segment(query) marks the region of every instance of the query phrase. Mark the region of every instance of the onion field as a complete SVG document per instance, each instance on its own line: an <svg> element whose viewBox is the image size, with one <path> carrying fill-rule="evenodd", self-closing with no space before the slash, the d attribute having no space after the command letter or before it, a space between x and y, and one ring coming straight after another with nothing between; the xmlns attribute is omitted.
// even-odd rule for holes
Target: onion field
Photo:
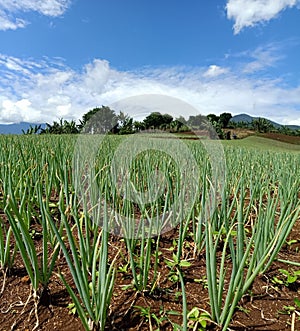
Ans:
<svg viewBox="0 0 300 331"><path fill-rule="evenodd" d="M300 330L300 152L249 148L239 145L237 141L226 142L185 139L185 140L135 134L131 136L62 135L0 136L0 330L7 330L258 330Z"/></svg>

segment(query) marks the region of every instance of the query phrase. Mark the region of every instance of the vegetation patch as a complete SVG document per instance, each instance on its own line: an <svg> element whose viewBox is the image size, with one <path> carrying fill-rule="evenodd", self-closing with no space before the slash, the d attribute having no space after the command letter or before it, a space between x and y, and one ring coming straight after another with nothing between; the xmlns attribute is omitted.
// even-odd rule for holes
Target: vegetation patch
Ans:
<svg viewBox="0 0 300 331"><path fill-rule="evenodd" d="M173 204L178 200L181 184L187 195L191 187L185 187L176 162L161 150L152 150L137 154L130 163L130 183L136 192L145 192L144 200L126 198L128 188L121 185L123 177L114 176L111 169L116 151L125 138L109 134L102 140L101 151L89 166L94 171L82 173L83 189L88 192L89 177L93 174L92 183L96 183L95 200L87 195L78 194L74 170L74 151L76 147L76 135L46 135L0 136L0 174L0 325L3 330L205 330L294 330L300 329L300 255L299 248L300 228L299 177L300 154L277 149L275 154L265 149L253 149L240 145L242 140L227 142L224 146L227 170L223 190L216 190L215 200L210 200L213 171L207 153L200 140L188 140L184 141L200 170L196 179L198 190L185 217L170 211ZM122 237L113 231L117 224L123 232ZM170 150L177 141L171 138L167 142ZM151 200L146 193L155 188ZM167 144L165 139L157 138L160 144ZM89 135L92 143L98 135ZM127 170L120 167L120 171L125 176ZM155 235L151 235L153 228L158 227ZM245 139L265 139L260 137L250 137ZM119 222L126 217L128 223ZM153 182L161 184L154 188Z"/></svg>

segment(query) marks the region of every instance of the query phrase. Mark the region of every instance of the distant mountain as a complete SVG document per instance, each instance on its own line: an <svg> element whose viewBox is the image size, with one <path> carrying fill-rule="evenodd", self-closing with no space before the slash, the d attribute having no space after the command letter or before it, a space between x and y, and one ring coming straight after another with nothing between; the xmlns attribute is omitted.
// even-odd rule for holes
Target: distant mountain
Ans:
<svg viewBox="0 0 300 331"><path fill-rule="evenodd" d="M40 125L45 128L45 124L33 123L23 122L19 122L21 123L7 124L0 124L0 134L20 134L24 133L21 131L23 130L26 132L30 127L30 125L34 127L36 125Z"/></svg>
<svg viewBox="0 0 300 331"><path fill-rule="evenodd" d="M260 118L258 117L253 117L247 114L238 114L240 115L236 115L231 118L230 122L235 122L233 123L242 122L250 123L254 120ZM282 125L278 123L272 121L266 118L264 119L268 120L275 128L281 128L279 127L285 126L293 130L299 130L300 128L300 126L296 125Z"/></svg>

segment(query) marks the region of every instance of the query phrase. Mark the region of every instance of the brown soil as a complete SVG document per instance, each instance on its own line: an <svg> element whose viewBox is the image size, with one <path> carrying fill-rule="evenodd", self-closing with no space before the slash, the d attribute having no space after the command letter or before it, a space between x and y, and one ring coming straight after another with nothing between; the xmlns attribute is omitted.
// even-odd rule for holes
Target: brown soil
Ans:
<svg viewBox="0 0 300 331"><path fill-rule="evenodd" d="M123 289L124 285L130 285L132 280L129 267L127 272L118 272L114 292L109 310L109 317L107 323L107 330L150 330L150 324L146 317L141 316L140 310L137 306L150 308L150 312L162 319L160 330L173 330L170 320L181 325L182 300L181 296L177 295L180 290L180 283L170 281L168 277L170 270L163 261L172 256L172 240L177 237L178 233L176 229L163 235L160 242L160 252L159 276L155 292L137 293L133 288ZM300 330L300 324L299 315L290 311L284 311L284 306L295 306L294 299L300 297L300 279L289 286L274 284L272 281L275 276L279 277L278 269L283 268L292 271L300 268L288 266L275 261L266 274L258 276L248 294L241 300L230 325L230 330ZM25 304L31 292L28 276L24 270L21 258L17 255L14 269L9 272L5 281L4 291L0 298L0 330L33 330L36 320L32 298ZM38 306L39 330L59 330L63 331L84 330L77 315L70 314L70 310L67 306L71 303L71 299L57 274L54 273L49 284L48 291L43 294ZM188 306L189 310L195 307L209 311L208 292L205 281L205 254L193 258L193 241L187 239L184 249L185 258L191 262L191 266L184 269L184 275ZM300 220L295 225L288 239L290 243L285 245L280 253L280 258L300 262ZM124 242L115 237L111 237L111 256L115 255L117 251L121 251L117 261L117 267L123 266L128 263ZM55 273L59 270L64 273L69 283L73 284L64 258L60 256ZM36 236L35 241L37 250L41 249L41 236ZM152 317L151 322L153 330L157 329L156 319ZM219 330L215 325L209 323L208 330ZM4 279L3 274L0 278L0 290ZM178 316L170 314L170 310L178 312Z"/></svg>
<svg viewBox="0 0 300 331"><path fill-rule="evenodd" d="M231 132L231 136L236 133L237 138L240 139L247 138L245 137L256 135L266 138L272 139L274 140L292 144L296 144L299 145L300 143L300 136L295 136L287 135L279 133L272 132L268 133L258 133L252 130L239 128L235 128L237 129L226 129L225 132L229 131Z"/></svg>
<svg viewBox="0 0 300 331"><path fill-rule="evenodd" d="M280 141L288 143L295 144L299 145L300 143L300 136L294 136L286 135L278 133L266 133L261 135L263 136L263 137Z"/></svg>
<svg viewBox="0 0 300 331"><path fill-rule="evenodd" d="M234 133L236 135L237 139L242 139L256 134L256 132L252 130L240 128L235 128L233 129L225 129L224 132L227 133L229 131L231 134L231 140L233 136Z"/></svg>
<svg viewBox="0 0 300 331"><path fill-rule="evenodd" d="M250 136L254 136L254 135L275 140L287 143L300 145L300 136L295 136L287 135L279 133L272 132L268 133L259 133L253 130L240 128L233 129L224 129L224 133L230 132L231 140L235 134L237 139L243 139ZM191 131L181 132L172 136L168 135L158 135L160 134L153 135L153 138L158 138L175 139L179 138L185 140L197 140L202 137L204 138L209 137L209 133L206 131L197 130L199 131Z"/></svg>

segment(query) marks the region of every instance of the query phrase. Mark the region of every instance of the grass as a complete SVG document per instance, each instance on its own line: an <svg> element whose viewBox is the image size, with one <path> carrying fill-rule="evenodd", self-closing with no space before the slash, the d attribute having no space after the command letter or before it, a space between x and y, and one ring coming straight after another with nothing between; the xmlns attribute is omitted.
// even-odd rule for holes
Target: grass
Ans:
<svg viewBox="0 0 300 331"><path fill-rule="evenodd" d="M224 146L244 147L245 148L250 149L254 149L266 151L283 152L300 152L300 146L295 144L292 144L276 140L252 135L254 136L249 136L243 139L240 139L228 141L223 141Z"/></svg>

